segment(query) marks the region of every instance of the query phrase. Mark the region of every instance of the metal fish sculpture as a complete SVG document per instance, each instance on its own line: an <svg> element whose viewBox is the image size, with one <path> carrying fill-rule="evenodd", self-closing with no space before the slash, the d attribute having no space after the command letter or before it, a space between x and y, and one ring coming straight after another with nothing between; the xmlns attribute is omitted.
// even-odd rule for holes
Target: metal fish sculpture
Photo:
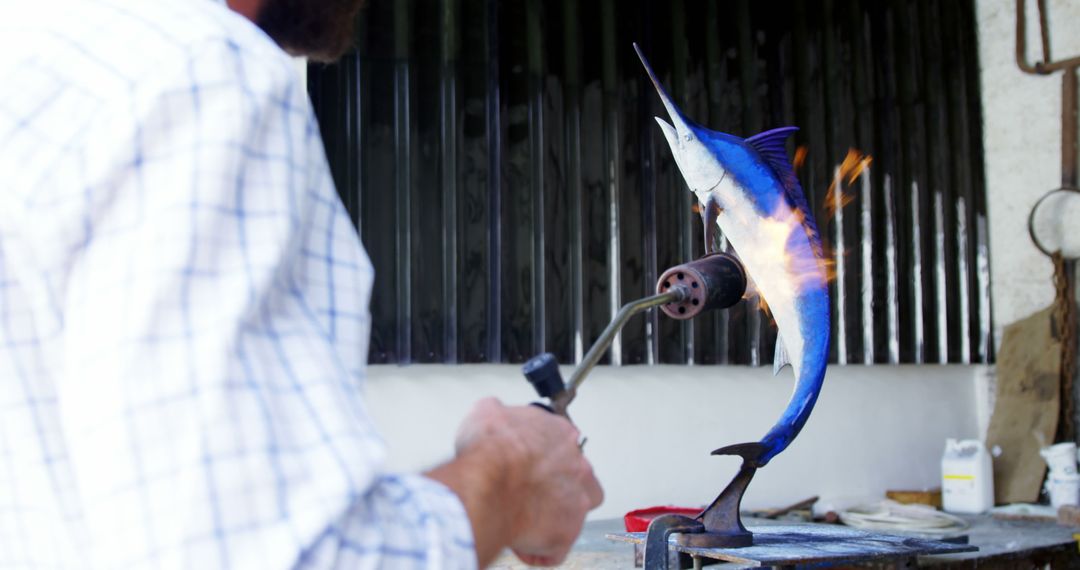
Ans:
<svg viewBox="0 0 1080 570"><path fill-rule="evenodd" d="M788 127L767 131L745 139L705 128L690 121L672 102L636 43L635 48L666 109L672 123L656 118L687 184L699 199L705 230L706 252L715 251L717 230L721 230L769 307L778 328L774 375L790 363L796 378L795 392L778 421L759 442L725 447L712 452L719 455L738 455L759 468L787 447L804 426L816 402L825 376L830 340L830 308L826 266L818 230L787 154L784 141L798 128Z"/></svg>

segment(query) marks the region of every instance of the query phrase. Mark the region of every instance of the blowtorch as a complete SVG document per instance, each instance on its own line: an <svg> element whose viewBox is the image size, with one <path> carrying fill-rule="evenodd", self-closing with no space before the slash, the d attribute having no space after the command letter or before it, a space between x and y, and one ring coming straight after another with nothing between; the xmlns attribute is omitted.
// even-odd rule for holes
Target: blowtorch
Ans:
<svg viewBox="0 0 1080 570"><path fill-rule="evenodd" d="M696 260L672 267L662 274L656 285L656 294L627 303L622 307L585 355L582 361L572 373L568 381L564 382L555 356L549 352L537 355L523 365L523 373L542 398L546 398L549 402L533 404L568 418L567 408L576 396L578 388L612 343L618 333L633 316L658 306L663 313L674 319L688 320L706 311L731 307L743 297L747 284L746 274L740 262L733 256L723 253L712 253Z"/></svg>

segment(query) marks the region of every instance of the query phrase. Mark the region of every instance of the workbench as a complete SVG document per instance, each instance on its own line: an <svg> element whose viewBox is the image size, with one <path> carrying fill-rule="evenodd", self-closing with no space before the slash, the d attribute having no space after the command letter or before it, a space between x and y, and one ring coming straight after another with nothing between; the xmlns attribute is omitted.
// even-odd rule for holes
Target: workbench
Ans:
<svg viewBox="0 0 1080 570"><path fill-rule="evenodd" d="M985 515L964 517L972 526L965 532L971 545L980 547L978 552L918 557L914 565L860 566L864 568L907 568L914 567L947 570L975 568L1080 568L1080 553L1075 535L1080 529L1061 526L1054 522L1000 520ZM558 568L571 569L620 570L633 568L633 547L629 544L614 542L605 538L606 534L623 532L624 528L621 518L588 522L566 562ZM499 569L520 569L529 568L507 552L492 567ZM725 570L749 567L736 564L720 564L707 567ZM747 526L768 523L747 517L744 521Z"/></svg>

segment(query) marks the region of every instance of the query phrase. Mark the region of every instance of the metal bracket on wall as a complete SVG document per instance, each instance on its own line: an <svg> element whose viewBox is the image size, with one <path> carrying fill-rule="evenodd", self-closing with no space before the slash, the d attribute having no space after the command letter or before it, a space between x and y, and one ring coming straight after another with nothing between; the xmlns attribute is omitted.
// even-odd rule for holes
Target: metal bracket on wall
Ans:
<svg viewBox="0 0 1080 570"><path fill-rule="evenodd" d="M1073 387L1076 373L1077 333L1075 298L1076 300L1076 257L1069 258L1059 249L1048 247L1038 236L1035 223L1040 207L1066 197L1080 195L1080 182L1078 178L1079 134L1077 70L1080 66L1080 56L1055 61L1051 55L1050 36L1046 0L1037 0L1042 54L1042 60L1032 64L1027 61L1027 39L1026 0L1016 0L1017 25L1016 32L1016 62L1020 69L1029 74L1046 75L1062 70L1062 148L1061 167L1062 187L1049 192L1037 201L1028 218L1029 235L1037 248L1052 259L1054 266L1056 334L1063 344L1061 374L1062 419L1056 441L1071 441L1077 439L1074 419L1075 399Z"/></svg>
<svg viewBox="0 0 1080 570"><path fill-rule="evenodd" d="M1064 189L1078 190L1077 170L1078 152L1077 142L1078 130L1077 105L1077 70L1080 66L1080 56L1054 61L1051 55L1049 29L1046 6L1046 0L1037 0L1040 22L1040 31L1043 59L1032 64L1027 61L1026 0L1016 0L1017 21L1016 50L1016 62L1020 69L1028 74L1048 75L1056 71L1063 71L1062 128L1062 185Z"/></svg>

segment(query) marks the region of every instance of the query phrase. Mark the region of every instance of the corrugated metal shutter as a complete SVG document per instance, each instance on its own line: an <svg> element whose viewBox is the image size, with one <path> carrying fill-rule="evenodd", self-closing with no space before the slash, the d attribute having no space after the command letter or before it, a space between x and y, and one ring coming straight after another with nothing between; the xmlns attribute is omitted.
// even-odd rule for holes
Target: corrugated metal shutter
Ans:
<svg viewBox="0 0 1080 570"><path fill-rule="evenodd" d="M308 80L337 184L378 270L371 362L518 362L547 349L567 363L578 359L620 304L650 292L660 270L701 254L701 228L690 197L651 116L663 113L630 44L638 41L685 112L712 128L744 136L777 126L800 125L794 144L808 149L800 177L812 204L819 206L851 147L874 157L868 173L845 188L854 200L819 223L841 273L834 286L833 362L986 362L991 359L989 283L976 34L973 1L842 0L774 2L681 0L667 2L621 1L373 0L362 15L357 53L332 66L312 65ZM618 363L761 363L771 361L776 331L759 309L746 304L682 324L651 316L629 325L609 358Z"/></svg>

